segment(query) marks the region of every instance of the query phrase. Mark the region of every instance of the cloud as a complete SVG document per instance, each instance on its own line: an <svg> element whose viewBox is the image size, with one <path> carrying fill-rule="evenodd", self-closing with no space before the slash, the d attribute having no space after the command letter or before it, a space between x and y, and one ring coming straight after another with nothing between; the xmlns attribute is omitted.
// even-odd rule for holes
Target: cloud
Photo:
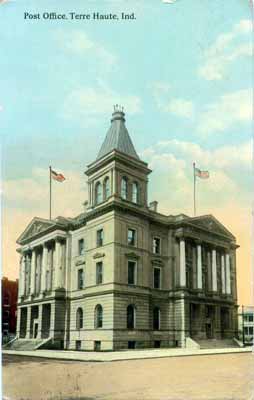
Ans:
<svg viewBox="0 0 254 400"><path fill-rule="evenodd" d="M203 65L198 70L198 74L206 80L219 80L223 79L229 66L237 59L244 56L252 56L251 39L251 20L242 20L234 26L231 32L220 34L213 45L212 45L205 51L204 56ZM239 43L239 38L242 41Z"/></svg>
<svg viewBox="0 0 254 400"><path fill-rule="evenodd" d="M154 99L159 110L166 113L170 113L180 117L188 118L192 118L194 114L194 107L192 101L186 100L187 99L175 98L171 93L171 87L170 83L158 81L153 83L150 87L152 91Z"/></svg>
<svg viewBox="0 0 254 400"><path fill-rule="evenodd" d="M120 104L124 106L124 108L128 114L135 114L141 112L141 102L140 98L134 95L125 95L119 94L108 88L100 84L97 89L90 87L77 88L69 93L64 102L64 116L67 118L85 117L92 121L95 116L99 114L109 114L112 112L114 104Z"/></svg>
<svg viewBox="0 0 254 400"><path fill-rule="evenodd" d="M60 30L57 32L55 37L60 47L61 47L66 51L73 54L80 56L88 57L96 60L100 63L102 63L104 70L105 68L112 69L117 63L117 57L110 51L106 47L104 43L96 42L91 39L84 31L76 30L67 33Z"/></svg>
<svg viewBox="0 0 254 400"><path fill-rule="evenodd" d="M150 180L150 191L156 194L156 198L160 203L160 210L167 213L171 212L176 214L182 212L192 214L192 202L191 200L193 192L193 169L192 165L194 161L199 168L209 170L210 174L210 178L204 181L197 180L200 204L202 208L203 213L208 213L219 200L222 208L227 206L227 204L234 200L238 202L249 199L249 188L251 173L251 141L245 142L237 146L222 146L212 150L208 150L195 143L173 139L171 140L159 142L153 146L146 149L140 154L141 158L147 161L153 170Z"/></svg>
<svg viewBox="0 0 254 400"><path fill-rule="evenodd" d="M250 121L252 117L252 98L251 89L244 89L232 93L226 94L221 96L217 102L209 104L205 107L203 112L201 115L197 129L198 132L205 134L216 133L224 131L237 123L246 122Z"/></svg>

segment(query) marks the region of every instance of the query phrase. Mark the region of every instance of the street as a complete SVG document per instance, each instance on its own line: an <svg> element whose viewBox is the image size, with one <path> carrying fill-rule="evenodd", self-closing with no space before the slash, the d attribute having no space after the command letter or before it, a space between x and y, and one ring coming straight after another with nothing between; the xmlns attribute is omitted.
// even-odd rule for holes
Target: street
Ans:
<svg viewBox="0 0 254 400"><path fill-rule="evenodd" d="M139 400L143 399L156 400L208 400L254 400L254 356L250 353L244 354L234 354L202 356L179 357L109 362L88 362L64 361L7 355L3 355L3 388L4 398L14 400L100 400L104 399L117 400Z"/></svg>

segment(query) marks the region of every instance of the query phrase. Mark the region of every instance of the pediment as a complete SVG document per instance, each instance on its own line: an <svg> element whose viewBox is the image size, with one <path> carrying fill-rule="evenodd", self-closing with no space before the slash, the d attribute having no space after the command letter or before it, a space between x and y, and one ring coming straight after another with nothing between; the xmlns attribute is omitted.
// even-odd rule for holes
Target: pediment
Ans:
<svg viewBox="0 0 254 400"><path fill-rule="evenodd" d="M235 240L235 238L230 231L213 216L211 215L204 215L206 216L195 217L190 219L191 224L206 230L206 231L229 238L231 240Z"/></svg>
<svg viewBox="0 0 254 400"><path fill-rule="evenodd" d="M35 217L29 224L22 234L20 236L16 242L21 244L21 243L25 241L27 241L31 239L45 231L45 232L50 228L56 225L56 223L52 221L39 218Z"/></svg>

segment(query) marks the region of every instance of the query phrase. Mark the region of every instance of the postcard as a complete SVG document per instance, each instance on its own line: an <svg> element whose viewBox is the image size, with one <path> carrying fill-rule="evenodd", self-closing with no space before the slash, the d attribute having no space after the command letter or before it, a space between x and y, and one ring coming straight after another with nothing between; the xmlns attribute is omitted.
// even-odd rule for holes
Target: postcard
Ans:
<svg viewBox="0 0 254 400"><path fill-rule="evenodd" d="M253 333L254 328L253 183L253 62L254 37L253 0L147 0L33 1L1 0L0 5L1 59L1 79L0 106L2 174L2 393L5 400L102 399L119 400L254 399Z"/></svg>

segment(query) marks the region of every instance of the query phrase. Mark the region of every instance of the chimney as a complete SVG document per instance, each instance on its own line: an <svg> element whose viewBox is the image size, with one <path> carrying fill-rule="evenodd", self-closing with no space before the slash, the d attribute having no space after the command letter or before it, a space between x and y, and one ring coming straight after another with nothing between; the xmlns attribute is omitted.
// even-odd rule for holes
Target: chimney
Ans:
<svg viewBox="0 0 254 400"><path fill-rule="evenodd" d="M157 212L158 202L159 201L152 201L154 202L150 202L149 205L149 209L152 211Z"/></svg>

